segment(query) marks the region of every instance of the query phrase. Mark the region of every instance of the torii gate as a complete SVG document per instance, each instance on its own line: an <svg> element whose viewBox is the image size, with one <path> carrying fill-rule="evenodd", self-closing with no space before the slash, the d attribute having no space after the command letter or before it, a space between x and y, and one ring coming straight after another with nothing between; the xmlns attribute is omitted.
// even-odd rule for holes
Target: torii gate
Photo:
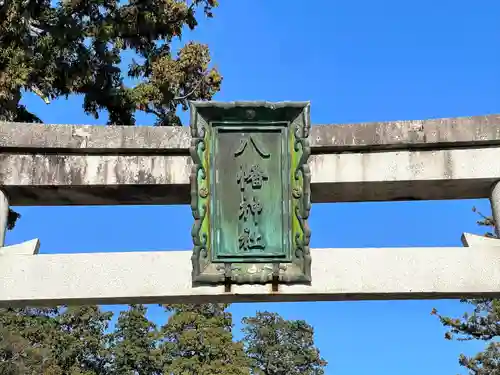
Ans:
<svg viewBox="0 0 500 375"><path fill-rule="evenodd" d="M39 240L0 248L0 306L79 304L180 303L277 301L302 301L455 298L478 296L500 297L500 255L497 241L464 233L463 248L385 248L311 249L310 283L280 284L192 285L192 251L61 254L48 255L38 254ZM3 246L8 205L69 205L190 204L192 195L190 177L193 165L189 151L192 139L189 127L150 127L59 125L0 123L0 185L3 190L0 201L0 241ZM311 175L311 202L343 202L490 198L495 219L500 223L500 164L495 162L500 156L500 114L474 117L356 124L322 125L312 126L308 138L312 154L307 162ZM209 103L200 106L239 107L259 106L274 109L290 105L286 103Z"/></svg>

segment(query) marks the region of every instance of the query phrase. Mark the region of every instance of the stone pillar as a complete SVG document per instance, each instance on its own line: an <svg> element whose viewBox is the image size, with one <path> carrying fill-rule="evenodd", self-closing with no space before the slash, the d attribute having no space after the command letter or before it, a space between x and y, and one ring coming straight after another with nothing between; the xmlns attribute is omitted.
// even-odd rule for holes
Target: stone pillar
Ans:
<svg viewBox="0 0 500 375"><path fill-rule="evenodd" d="M492 215L497 225L495 227L495 233L499 238L500 236L500 180L493 185L493 187L491 193L490 200L492 211Z"/></svg>
<svg viewBox="0 0 500 375"><path fill-rule="evenodd" d="M0 247L3 247L5 243L5 239L7 230L7 224L9 209L9 204L7 196L4 191L3 192L0 188Z"/></svg>

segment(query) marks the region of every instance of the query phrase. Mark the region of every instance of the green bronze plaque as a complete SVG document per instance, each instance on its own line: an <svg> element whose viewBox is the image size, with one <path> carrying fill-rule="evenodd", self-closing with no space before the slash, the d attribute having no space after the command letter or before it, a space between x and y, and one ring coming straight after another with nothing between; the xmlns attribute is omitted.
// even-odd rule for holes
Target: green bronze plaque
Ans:
<svg viewBox="0 0 500 375"><path fill-rule="evenodd" d="M265 283L273 281L287 283L306 283L311 281L310 269L311 261L309 248L310 232L307 222L310 209L310 175L307 162L310 151L307 139L310 127L309 112L309 103L285 102L281 103L243 102L226 103L212 102L191 102L191 128L192 142L190 150L193 161L191 177L191 205L195 221L192 232L194 246L192 258L193 268L193 280L194 284L219 283Z"/></svg>

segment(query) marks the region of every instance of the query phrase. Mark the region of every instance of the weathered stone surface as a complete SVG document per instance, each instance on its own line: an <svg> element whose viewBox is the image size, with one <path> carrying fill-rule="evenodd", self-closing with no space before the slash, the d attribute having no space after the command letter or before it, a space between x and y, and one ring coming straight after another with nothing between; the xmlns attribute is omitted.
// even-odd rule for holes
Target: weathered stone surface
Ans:
<svg viewBox="0 0 500 375"><path fill-rule="evenodd" d="M5 192L0 189L0 250L4 245L6 236L8 219L9 207L9 203L8 198Z"/></svg>
<svg viewBox="0 0 500 375"><path fill-rule="evenodd" d="M189 174L191 166L190 158L186 156L142 155L121 156L111 155L75 155L5 154L0 158L0 183L8 195L12 205L68 205L131 204L188 204L190 200ZM340 202L485 198L490 196L492 184L500 179L500 164L490 161L500 159L500 147L471 148L435 150L395 150L383 152L336 153L310 156L309 164L312 176L312 202Z"/></svg>
<svg viewBox="0 0 500 375"><path fill-rule="evenodd" d="M78 126L0 123L0 184L6 192L12 205L177 204L189 204L189 174L191 166L188 150L190 139L187 128ZM345 202L399 200L480 198L489 197L492 184L500 179L500 165L490 161L500 159L500 114L464 118L364 124L314 126L311 135L313 155L309 163L312 174L312 202Z"/></svg>
<svg viewBox="0 0 500 375"><path fill-rule="evenodd" d="M30 256L38 251L38 240L18 245L11 254L0 250L0 306L80 304L242 302L259 301L295 301L483 297L500 297L500 263L497 240L480 240L468 236L464 244L479 244L469 248L321 249L312 250L312 285L281 285L277 291L262 285L235 285L229 293L223 286L192 288L190 252L72 254ZM46 125L0 123L0 185L13 205L189 204L189 174L191 166L188 150L190 139L187 128L112 127ZM489 197L494 182L500 180L500 164L491 162L500 158L500 115L482 117L365 124L316 126L311 133L313 153L309 165L312 175L312 202L328 202L477 198Z"/></svg>
<svg viewBox="0 0 500 375"><path fill-rule="evenodd" d="M500 247L500 240L496 238L485 237L484 235L478 235L464 232L461 237L461 241L464 247L472 247L476 248L481 247Z"/></svg>
<svg viewBox="0 0 500 375"><path fill-rule="evenodd" d="M500 223L500 182L497 180L491 187L490 203L491 205L493 219L494 219L495 223ZM500 226L496 224L494 228L496 236L500 238Z"/></svg>
<svg viewBox="0 0 500 375"><path fill-rule="evenodd" d="M64 125L37 124L0 122L0 148L33 149L57 149L57 151L75 151L89 153L99 152L104 153L114 152L135 153L141 152L152 153L158 152L163 153L172 153L181 152L186 154L190 143L189 129L185 127L123 126Z"/></svg>
<svg viewBox="0 0 500 375"><path fill-rule="evenodd" d="M189 174L192 161L186 156L139 155L121 156L114 155L32 154L2 154L0 158L0 184L7 193L12 205L88 205L141 204L185 204L189 202Z"/></svg>
<svg viewBox="0 0 500 375"><path fill-rule="evenodd" d="M342 202L373 201L420 200L489 198L492 184L500 179L500 164L490 162L500 157L500 147L486 147L482 148L472 148L433 150L405 150L378 152L332 154L314 155L309 162L312 176L312 202Z"/></svg>
<svg viewBox="0 0 500 375"><path fill-rule="evenodd" d="M127 156L105 155L90 155L54 154L50 155L34 154L2 154L0 158L0 181L2 185L47 186L117 185L182 184L187 184L191 165L189 158L184 156L177 157L154 155L150 156L136 155Z"/></svg>
<svg viewBox="0 0 500 375"><path fill-rule="evenodd" d="M39 239L35 239L27 241L21 243L7 246L0 247L0 259L7 256L15 256L24 255L22 256L31 255L35 255L39 253L40 243Z"/></svg>
<svg viewBox="0 0 500 375"><path fill-rule="evenodd" d="M495 145L500 144L500 115L481 116L420 120L379 122L351 124L327 125L320 125L314 126L311 132L311 144L317 153L331 149L338 152L342 150L361 150L401 148L423 148L477 146L482 144Z"/></svg>
<svg viewBox="0 0 500 375"><path fill-rule="evenodd" d="M378 148L409 148L439 146L454 146L489 144L500 144L500 115L479 116L437 119L350 124L316 125L312 127L310 138L313 153L320 153L331 149L340 152L346 150L358 150ZM74 152L103 153L153 153L182 154L187 155L190 142L189 127L115 126L67 125L27 124L0 122L0 148L33 149L61 149Z"/></svg>
<svg viewBox="0 0 500 375"><path fill-rule="evenodd" d="M270 285L233 285L230 292L226 291L224 285L192 288L190 251L175 251L77 254L18 255L2 256L0 263L0 307L75 304L181 303L230 302L258 302L367 300L422 299L435 299L473 297L500 297L500 259L497 246L480 246L467 248L456 247L446 248L427 247L413 248L312 249L312 283L308 285L279 285L278 291L273 291Z"/></svg>

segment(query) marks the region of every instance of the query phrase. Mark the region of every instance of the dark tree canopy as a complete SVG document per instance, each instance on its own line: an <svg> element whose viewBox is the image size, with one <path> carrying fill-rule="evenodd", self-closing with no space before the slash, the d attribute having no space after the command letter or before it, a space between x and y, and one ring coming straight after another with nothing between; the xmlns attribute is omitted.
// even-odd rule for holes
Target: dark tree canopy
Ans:
<svg viewBox="0 0 500 375"><path fill-rule="evenodd" d="M215 374L234 375L249 375L249 362L246 356L241 343L233 341L232 332L232 315L227 310L228 305L220 304L206 304L204 305L179 305L167 306L166 310L172 313L167 323L162 330L162 349L165 362L164 373L175 375Z"/></svg>
<svg viewBox="0 0 500 375"><path fill-rule="evenodd" d="M80 307L66 307L56 318L57 333L51 341L52 354L63 373L89 375L95 375L106 374L110 357L110 354L106 345L107 339L106 330L112 317L112 313L104 312L97 306L84 306Z"/></svg>
<svg viewBox="0 0 500 375"><path fill-rule="evenodd" d="M136 374L147 375L154 375L161 374L161 359L160 352L158 348L159 332L155 324L146 317L147 308L142 305L130 305L128 310L120 312L115 329L110 335L111 346L110 349L113 354L111 361L111 375L132 375Z"/></svg>
<svg viewBox="0 0 500 375"><path fill-rule="evenodd" d="M49 364L43 360L47 357L47 350L44 348L36 348L26 339L19 334L17 334L1 326L0 331L0 374L7 375L35 375L47 373Z"/></svg>
<svg viewBox="0 0 500 375"><path fill-rule="evenodd" d="M111 314L102 312L97 306L78 307L50 309L27 308L23 309L0 309L0 358L4 360L0 362L0 372L15 375L37 374L50 375L107 375L109 356L106 344L106 330Z"/></svg>
<svg viewBox="0 0 500 375"><path fill-rule="evenodd" d="M210 56L208 46L190 41L175 50L171 43L180 40L187 29L194 30L198 24L197 19L203 16L211 18L213 9L218 5L216 0L61 0L57 2L50 0L0 0L0 121L33 122L43 122L40 117L21 104L22 95L27 92L35 93L47 104L55 99L72 95L84 96L83 111L97 118L102 110L108 114L108 124L123 125L134 125L136 111L154 115L157 125L181 125L177 109L187 110L188 100L209 100L220 88L222 77L216 69L210 67ZM19 214L9 209L8 228L13 229Z"/></svg>
<svg viewBox="0 0 500 375"><path fill-rule="evenodd" d="M320 356L319 350L314 346L313 328L303 320L286 320L276 313L264 312L258 312L255 317L244 318L243 323L247 325L244 329L245 336L244 340L247 354L251 360L252 374L259 375L324 375L323 367L328 363Z"/></svg>
<svg viewBox="0 0 500 375"><path fill-rule="evenodd" d="M203 374L218 375L321 375L326 362L321 358L313 340L313 328L303 321L287 321L277 314L264 312L244 319L246 335L242 341L235 341L232 332L233 326L231 314L225 304L207 304L203 305L175 305L165 307L165 313L169 315L166 324L160 329L146 317L147 308L142 305L130 305L127 310L121 312L114 327L109 326L112 315L96 306L64 307L53 309L0 309L0 374L13 375L195 375Z"/></svg>
<svg viewBox="0 0 500 375"><path fill-rule="evenodd" d="M109 124L133 125L136 110L156 115L157 125L179 125L180 121L176 113L178 107L187 108L187 100L208 100L219 90L222 78L217 70L210 68L210 58L208 46L192 42L185 43L177 52L172 49L172 41L180 39L186 28L193 30L198 24L196 16L201 12L212 18L212 9L217 6L216 0L130 0L126 1L110 0L63 0L56 3L50 0L0 0L0 121L42 122L39 117L19 103L24 92L33 92L47 103L56 98L74 94L84 96L84 111L98 118L99 110L106 110L109 116ZM127 68L124 58L127 50L134 56Z"/></svg>
<svg viewBox="0 0 500 375"><path fill-rule="evenodd" d="M54 317L54 313L57 309L27 309L0 309L0 374L11 375L36 375L40 374L53 375L61 374L61 370L57 365L49 345L53 337L56 323Z"/></svg>

